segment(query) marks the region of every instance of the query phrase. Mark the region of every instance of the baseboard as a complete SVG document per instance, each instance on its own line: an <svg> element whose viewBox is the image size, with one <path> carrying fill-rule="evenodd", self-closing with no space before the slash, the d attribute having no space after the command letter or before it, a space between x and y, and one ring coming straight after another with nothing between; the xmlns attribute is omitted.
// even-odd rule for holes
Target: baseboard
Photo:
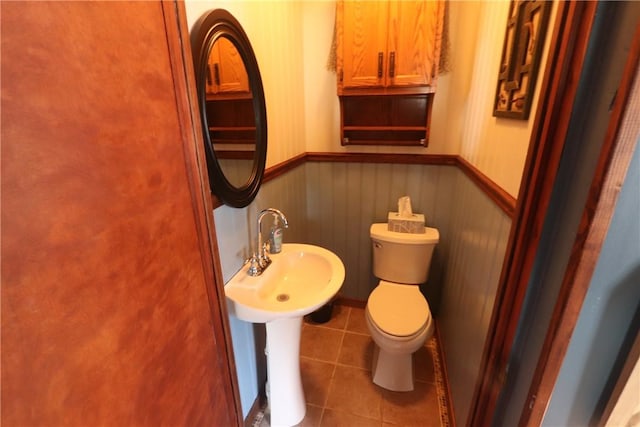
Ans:
<svg viewBox="0 0 640 427"><path fill-rule="evenodd" d="M349 298L340 296L339 295L336 299L336 303L340 305L357 308L362 308L363 310L366 306L367 301Z"/></svg>
<svg viewBox="0 0 640 427"><path fill-rule="evenodd" d="M438 325L436 320L435 325L435 330L436 338L438 343L438 347L439 353L444 385L446 392L446 396L448 412L449 426L452 427L456 427L455 415L453 402L446 363L444 348L439 329Z"/></svg>
<svg viewBox="0 0 640 427"><path fill-rule="evenodd" d="M266 404L266 396L261 391L256 398L243 423L244 427L252 427L258 415Z"/></svg>

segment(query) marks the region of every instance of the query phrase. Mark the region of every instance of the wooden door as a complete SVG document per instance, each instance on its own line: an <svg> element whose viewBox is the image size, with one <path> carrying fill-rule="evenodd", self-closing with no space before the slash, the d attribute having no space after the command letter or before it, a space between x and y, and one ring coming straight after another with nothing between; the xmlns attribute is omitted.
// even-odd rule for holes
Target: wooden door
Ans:
<svg viewBox="0 0 640 427"><path fill-rule="evenodd" d="M574 124L594 119L594 109L582 109L576 113L574 108L586 75L609 79L616 66L589 59L597 57L607 38L594 23L600 16L617 17L610 22L619 23L619 14L611 15L596 2L567 1L559 2L538 104L512 228L496 298L478 379L466 426L492 426L505 414L497 404L505 386L520 380L508 377L523 372L509 369L509 361L515 348L526 300L532 297L539 298L541 287L529 286L540 249L543 226L548 219L548 212L565 144ZM635 133L620 127L623 113L631 104L632 96L627 98L638 62L640 30L636 30L623 77L610 106L608 127L593 177L574 243L571 247L571 258L564 271L557 269L556 274L563 276L545 338L518 426L537 426L542 423L562 363L595 266L593 254L599 251L606 232L603 219L612 213L626 167L621 167L631 156ZM610 75L601 74L601 68L606 68ZM546 321L535 317L534 322Z"/></svg>
<svg viewBox="0 0 640 427"><path fill-rule="evenodd" d="M188 46L182 7L170 2L3 2L1 18L2 80L2 242L2 326L1 421L3 426L63 425L74 426L240 425L221 307L214 278L210 236L202 180L189 110L185 61L181 53L179 33Z"/></svg>
<svg viewBox="0 0 640 427"><path fill-rule="evenodd" d="M395 1L390 3L389 10L389 33L387 59L386 86L394 87L430 85L439 59L442 34L442 20L444 9L442 2L436 1Z"/></svg>
<svg viewBox="0 0 640 427"><path fill-rule="evenodd" d="M342 74L339 80L339 88L354 88L383 87L385 83L386 68L388 64L387 57L388 1L340 1L337 6L338 70Z"/></svg>

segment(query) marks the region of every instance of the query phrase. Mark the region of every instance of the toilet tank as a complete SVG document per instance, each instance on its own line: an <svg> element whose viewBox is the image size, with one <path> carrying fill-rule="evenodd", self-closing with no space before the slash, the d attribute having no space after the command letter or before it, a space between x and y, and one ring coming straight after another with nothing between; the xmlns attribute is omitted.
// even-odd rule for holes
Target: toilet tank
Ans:
<svg viewBox="0 0 640 427"><path fill-rule="evenodd" d="M383 280L397 283L412 284L420 284L426 282L434 249L439 240L439 232L436 228L425 227L425 233L418 234L393 232L388 230L387 223L376 223L371 225L370 232L373 249L373 271L375 276Z"/></svg>

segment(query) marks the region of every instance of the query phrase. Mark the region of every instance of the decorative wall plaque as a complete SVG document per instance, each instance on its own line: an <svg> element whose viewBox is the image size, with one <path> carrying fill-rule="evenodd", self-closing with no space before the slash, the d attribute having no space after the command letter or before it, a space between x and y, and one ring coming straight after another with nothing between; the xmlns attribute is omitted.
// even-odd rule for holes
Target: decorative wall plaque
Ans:
<svg viewBox="0 0 640 427"><path fill-rule="evenodd" d="M493 115L497 117L504 117L524 120L528 119L542 53L552 2L543 0L511 0L499 74Z"/></svg>

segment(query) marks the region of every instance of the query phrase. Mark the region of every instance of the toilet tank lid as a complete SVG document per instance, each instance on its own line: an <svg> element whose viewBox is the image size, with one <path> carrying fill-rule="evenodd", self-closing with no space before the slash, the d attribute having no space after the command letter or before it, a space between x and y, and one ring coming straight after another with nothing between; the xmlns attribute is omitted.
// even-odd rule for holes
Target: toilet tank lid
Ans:
<svg viewBox="0 0 640 427"><path fill-rule="evenodd" d="M437 229L428 227L425 227L425 233L404 233L389 231L387 223L373 223L370 228L370 235L371 237L379 240L393 243L412 244L434 244L439 242L439 233Z"/></svg>

